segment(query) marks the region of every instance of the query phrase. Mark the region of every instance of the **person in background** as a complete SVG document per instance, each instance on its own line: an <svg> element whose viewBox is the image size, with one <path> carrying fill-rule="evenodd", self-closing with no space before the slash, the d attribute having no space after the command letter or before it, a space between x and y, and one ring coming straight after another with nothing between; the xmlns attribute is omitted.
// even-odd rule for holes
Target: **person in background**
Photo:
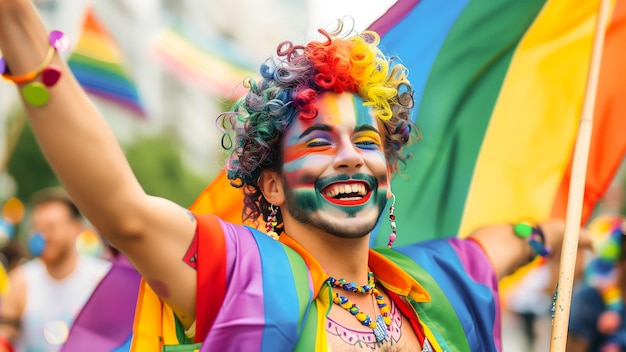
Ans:
<svg viewBox="0 0 626 352"><path fill-rule="evenodd" d="M624 193L623 178L618 176L623 174L623 169L610 185L595 209L593 219L587 227L593 242L594 251L587 259L584 265L584 283L575 290L572 298L567 350L575 352L599 351L606 352L614 352L626 350L626 315L624 308L624 301L626 290L626 241L624 241L624 218L621 214L624 201Z"/></svg>
<svg viewBox="0 0 626 352"><path fill-rule="evenodd" d="M567 352L617 352L626 350L626 312L624 308L624 302L626 298L626 242L623 237L626 224L622 216L615 215L600 215L593 220L588 227L594 241L595 255L587 264L585 270L585 281L579 289L575 290L572 297L567 346Z"/></svg>
<svg viewBox="0 0 626 352"><path fill-rule="evenodd" d="M85 230L81 213L67 194L61 189L46 189L35 194L31 202L30 231L30 249L36 257L10 271L10 285L0 306L0 351L58 351L67 337L68 332L73 320L110 266L110 262L94 257L86 257L79 255L75 246L76 240L80 233Z"/></svg>

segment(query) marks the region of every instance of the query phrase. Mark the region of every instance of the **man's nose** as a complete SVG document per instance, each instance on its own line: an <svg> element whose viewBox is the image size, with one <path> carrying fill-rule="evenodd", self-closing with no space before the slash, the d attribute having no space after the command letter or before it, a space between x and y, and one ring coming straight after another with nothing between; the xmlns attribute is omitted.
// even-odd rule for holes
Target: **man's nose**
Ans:
<svg viewBox="0 0 626 352"><path fill-rule="evenodd" d="M342 142L337 151L335 158L334 167L338 169L355 169L364 166L364 161L358 149L354 145L351 141L348 142Z"/></svg>

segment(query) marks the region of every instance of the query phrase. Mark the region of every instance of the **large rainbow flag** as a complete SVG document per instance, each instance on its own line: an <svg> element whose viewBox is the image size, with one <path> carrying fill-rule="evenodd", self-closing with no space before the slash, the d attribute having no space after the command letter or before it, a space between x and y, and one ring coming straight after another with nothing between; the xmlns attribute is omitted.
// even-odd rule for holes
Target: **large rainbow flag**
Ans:
<svg viewBox="0 0 626 352"><path fill-rule="evenodd" d="M467 235L472 229L488 223L516 221L525 218L536 221L552 216L564 218L569 180L569 167L583 103L599 1L555 0L502 1L456 0L446 2L401 0L370 27L380 33L386 49L398 55L410 69L410 79L416 88L417 122L423 133L423 140L412 147L414 159L393 181L393 191L398 194L396 214L401 243L432 237ZM595 115L595 124L585 192L583 221L587 219L598 198L604 193L626 150L626 139L618 134L626 125L626 91L620 85L626 77L626 67L618 63L626 58L626 0L612 1L611 21L606 35ZM386 239L376 236L373 243L380 246ZM384 221L380 228L388 228Z"/></svg>
<svg viewBox="0 0 626 352"><path fill-rule="evenodd" d="M85 14L81 35L73 51L68 59L68 65L83 88L88 92L107 101L125 108L141 117L145 117L146 113L136 87L123 65L124 57L119 47L94 14L92 9L88 9Z"/></svg>
<svg viewBox="0 0 626 352"><path fill-rule="evenodd" d="M518 221L522 219L538 221L552 216L564 218L570 174L569 170L586 86L599 1L557 0L500 1L484 0L400 0L369 27L381 35L383 50L398 57L409 69L409 77L415 89L416 110L414 117L423 135L422 140L409 148L413 156L401 173L394 176L391 187L397 197L395 210L399 245L434 238L467 235L472 229L485 224ZM626 139L620 135L626 128L626 91L620 83L626 81L626 43L626 0L613 0L611 21L607 30L601 69L584 203L583 221L587 220L595 204L608 186L626 151ZM231 220L241 215L241 191L225 187L227 183L223 171L198 198L192 208L196 211L217 213ZM372 246L385 246L389 230L388 218L384 215L372 238Z"/></svg>

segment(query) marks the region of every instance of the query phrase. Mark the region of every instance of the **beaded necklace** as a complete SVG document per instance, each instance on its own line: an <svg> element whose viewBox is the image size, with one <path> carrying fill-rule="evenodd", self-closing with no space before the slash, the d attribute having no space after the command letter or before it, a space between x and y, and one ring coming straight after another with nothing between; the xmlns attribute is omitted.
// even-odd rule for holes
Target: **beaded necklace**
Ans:
<svg viewBox="0 0 626 352"><path fill-rule="evenodd" d="M327 280L331 287L338 288L355 293L366 294L372 294L381 313L377 317L375 321L368 315L360 310L360 308L346 297L336 292L333 302L352 314L361 324L372 329L378 343L383 342L387 336L387 329L391 323L390 307L386 304L382 295L379 290L375 288L375 282L373 272L368 272L368 284L359 286L352 282L347 282L343 279L337 279L330 277Z"/></svg>

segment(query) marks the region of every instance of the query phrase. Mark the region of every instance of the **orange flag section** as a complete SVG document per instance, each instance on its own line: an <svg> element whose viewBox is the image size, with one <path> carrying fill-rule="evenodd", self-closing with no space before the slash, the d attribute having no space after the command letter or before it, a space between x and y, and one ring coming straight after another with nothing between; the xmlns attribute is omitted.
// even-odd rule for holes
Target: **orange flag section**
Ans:
<svg viewBox="0 0 626 352"><path fill-rule="evenodd" d="M607 30L600 71L593 124L593 131L588 162L584 200L584 205L594 205L605 192L621 162L626 149L626 101L625 97L626 67L623 63L626 58L626 1L617 1L614 10L611 23ZM557 193L552 212L553 216L559 218L565 218L572 163L571 158L569 165ZM588 220L593 210L592 206L584 206L582 217L584 223Z"/></svg>
<svg viewBox="0 0 626 352"><path fill-rule="evenodd" d="M189 208L193 213L202 214L215 214L223 220L235 224L242 224L243 190L232 186L227 178L225 169L222 169L212 182L204 189Z"/></svg>

